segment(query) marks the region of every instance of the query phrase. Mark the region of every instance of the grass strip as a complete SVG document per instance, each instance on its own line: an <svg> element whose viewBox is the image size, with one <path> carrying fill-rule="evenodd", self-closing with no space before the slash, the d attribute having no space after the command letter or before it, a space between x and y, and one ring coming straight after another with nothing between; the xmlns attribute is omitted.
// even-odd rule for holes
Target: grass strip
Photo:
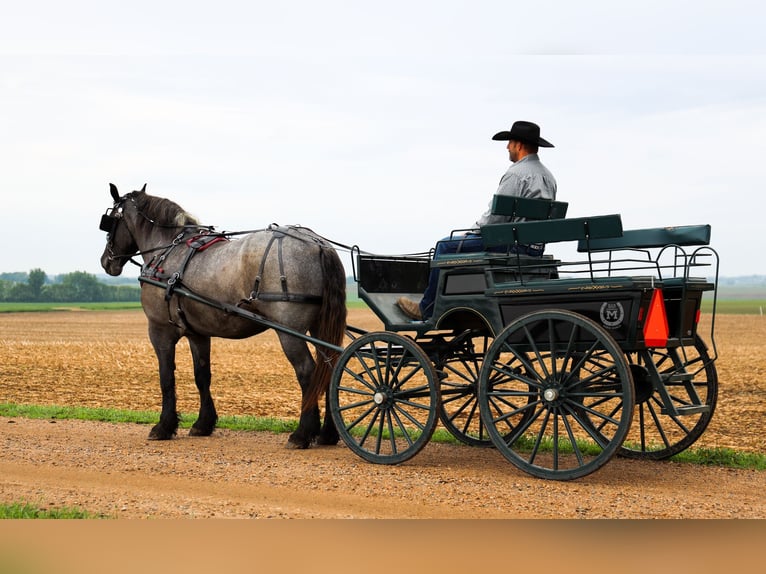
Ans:
<svg viewBox="0 0 766 574"><path fill-rule="evenodd" d="M152 425L159 422L159 413L152 411L136 411L102 408L70 406L42 405L20 405L9 403L0 403L0 416L36 419L54 419L64 420L69 419L115 423L130 423ZM297 421L265 417L243 416L221 416L216 427L234 430L252 431L256 432L261 431L280 433L293 432L297 427ZM190 428L196 419L196 414L180 414L180 428Z"/></svg>
<svg viewBox="0 0 766 574"><path fill-rule="evenodd" d="M39 419L69 419L116 423L155 424L159 421L159 412L135 411L101 408L39 405L19 405L11 403L0 403L0 416ZM688 449L670 458L674 462L742 469L766 470L766 455L727 448L698 447ZM216 427L224 429L253 432L267 432L278 434L293 432L298 426L298 420L238 415L220 417ZM431 440L435 442L463 445L444 429L436 429ZM180 414L180 428L190 428L196 418L196 414ZM582 444L581 450L587 448Z"/></svg>
<svg viewBox="0 0 766 574"><path fill-rule="evenodd" d="M687 463L710 466L715 466L740 469L747 469L762 470L766 469L766 455L759 453L755 453L740 451L729 448L714 448L700 447L698 448L691 448L678 454L673 456L670 460L677 462Z"/></svg>
<svg viewBox="0 0 766 574"><path fill-rule="evenodd" d="M39 312L70 311L96 311L137 310L141 309L141 302L100 302L96 303L78 302L71 303L63 302L30 302L26 303L20 302L0 302L0 313Z"/></svg>
<svg viewBox="0 0 766 574"><path fill-rule="evenodd" d="M17 502L0 504L0 519L93 519L106 518L105 516L93 514L78 508L42 508L38 505L31 504L23 500Z"/></svg>

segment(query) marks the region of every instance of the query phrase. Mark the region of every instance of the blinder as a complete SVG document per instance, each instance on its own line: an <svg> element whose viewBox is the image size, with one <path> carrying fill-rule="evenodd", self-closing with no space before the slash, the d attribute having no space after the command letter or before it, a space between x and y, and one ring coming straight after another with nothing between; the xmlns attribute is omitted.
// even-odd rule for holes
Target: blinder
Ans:
<svg viewBox="0 0 766 574"><path fill-rule="evenodd" d="M112 233L113 229L116 224L116 218L108 214L102 214L99 229L108 233Z"/></svg>
<svg viewBox="0 0 766 574"><path fill-rule="evenodd" d="M108 233L108 234L113 235L117 225L122 215L121 212L115 209L111 209L108 213L102 214L100 222L99 229Z"/></svg>

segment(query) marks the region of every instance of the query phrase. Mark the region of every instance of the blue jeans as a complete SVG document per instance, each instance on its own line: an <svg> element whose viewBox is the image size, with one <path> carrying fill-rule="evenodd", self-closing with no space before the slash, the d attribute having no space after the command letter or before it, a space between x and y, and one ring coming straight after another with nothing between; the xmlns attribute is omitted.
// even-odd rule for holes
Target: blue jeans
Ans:
<svg viewBox="0 0 766 574"><path fill-rule="evenodd" d="M437 242L433 258L437 259L446 254L467 253L485 251L496 253L518 253L533 256L542 256L544 249L544 245L528 246L524 245L514 246L502 245L485 249L480 234L469 232L462 236L454 236L445 238ZM431 268L429 276L428 284L419 305L423 319L429 318L432 314L435 301L439 278L439 268Z"/></svg>

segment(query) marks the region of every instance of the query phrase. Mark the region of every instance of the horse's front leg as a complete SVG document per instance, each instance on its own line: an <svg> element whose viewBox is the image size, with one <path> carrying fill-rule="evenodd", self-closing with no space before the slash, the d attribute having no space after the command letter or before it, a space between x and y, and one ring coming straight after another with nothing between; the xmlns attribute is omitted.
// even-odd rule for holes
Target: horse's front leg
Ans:
<svg viewBox="0 0 766 574"><path fill-rule="evenodd" d="M208 436L212 434L218 418L213 399L210 392L211 378L210 356L211 344L210 337L187 334L193 359L195 383L198 389L200 400L200 407L198 417L189 432L190 436Z"/></svg>
<svg viewBox="0 0 766 574"><path fill-rule="evenodd" d="M158 360L160 384L162 396L162 408L159 423L152 428L148 438L152 440L169 440L176 434L179 423L176 402L175 375L175 360L176 344L180 337L166 328L158 327L150 323L149 332L149 337L155 351Z"/></svg>
<svg viewBox="0 0 766 574"><path fill-rule="evenodd" d="M302 393L301 410L298 428L289 436L287 447L301 449L309 448L320 431L320 418L318 405L315 399L313 404L309 404L310 389L314 366L314 360L306 343L301 340L291 336L280 333L278 335L285 354L295 371Z"/></svg>

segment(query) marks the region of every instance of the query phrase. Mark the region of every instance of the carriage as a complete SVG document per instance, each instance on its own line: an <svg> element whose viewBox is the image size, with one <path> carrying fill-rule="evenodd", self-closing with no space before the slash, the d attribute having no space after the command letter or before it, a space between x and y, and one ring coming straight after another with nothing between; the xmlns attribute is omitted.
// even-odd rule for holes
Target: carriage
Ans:
<svg viewBox="0 0 766 574"><path fill-rule="evenodd" d="M267 245L250 299L238 302L203 294L182 274L191 260L193 237L179 271L163 276L135 237L127 255L110 255L122 263L137 250L145 255L141 282L164 296L168 315L172 315L170 300L178 301L176 333L195 339L188 317L196 309L211 308L225 317L257 326L253 332L225 336L246 336L270 327L287 341L297 340L316 346L319 366L332 366L326 390L326 417L319 442L332 443L325 432L332 422L339 436L354 453L371 463L396 464L412 459L430 440L439 422L460 442L479 447L494 447L520 470L544 479L571 480L593 473L616 455L657 460L667 458L691 446L707 428L715 408L718 389L714 330L719 255L710 246L710 225L624 230L619 214L566 218L566 202L495 196L492 212L512 217L514 222L484 226L480 231L485 251L444 255L377 255L350 248L359 296L384 324L384 331L368 332L346 325L347 345L304 333L309 328L272 319L269 310L286 304L309 305L287 291L281 241L278 258L281 283L276 292L257 293L272 240ZM433 267L440 271L433 316L423 321L409 320L395 304L399 296L421 297ZM544 243L551 249L565 241L574 244L581 258L566 262L549 255L534 257L514 252L513 246ZM201 404L198 434L212 433L208 360L207 383L200 384ZM112 191L116 206L102 219L102 228L115 238L126 198ZM709 291L712 302L707 345L700 324L703 295ZM304 412L313 410L309 424L318 426L317 396L304 390ZM176 404L164 402L174 388L163 382L163 418ZM196 236L196 245L207 245L216 234L209 232ZM151 218L138 210L136 220ZM101 261L107 269L108 251Z"/></svg>
<svg viewBox="0 0 766 574"><path fill-rule="evenodd" d="M361 335L340 355L329 390L334 420L346 444L360 456L375 463L397 463L414 456L427 442L439 420L458 440L471 445L495 446L511 463L531 475L549 479L576 479L597 470L615 454L657 460L669 457L691 446L706 429L715 408L718 389L714 329L718 257L710 246L710 225L623 230L619 214L566 219L567 203L495 196L492 212L526 220L519 223L491 224L480 229L486 252L445 255L439 258L380 256L355 252L354 262L359 295L384 322L386 332ZM433 315L426 321L410 321L394 304L399 296L421 297L432 266L441 270ZM549 255L538 257L490 251L494 246L542 243L552 246L565 241L575 242L583 260L563 262ZM709 334L712 354L698 331L703 293L712 292L713 310Z"/></svg>

